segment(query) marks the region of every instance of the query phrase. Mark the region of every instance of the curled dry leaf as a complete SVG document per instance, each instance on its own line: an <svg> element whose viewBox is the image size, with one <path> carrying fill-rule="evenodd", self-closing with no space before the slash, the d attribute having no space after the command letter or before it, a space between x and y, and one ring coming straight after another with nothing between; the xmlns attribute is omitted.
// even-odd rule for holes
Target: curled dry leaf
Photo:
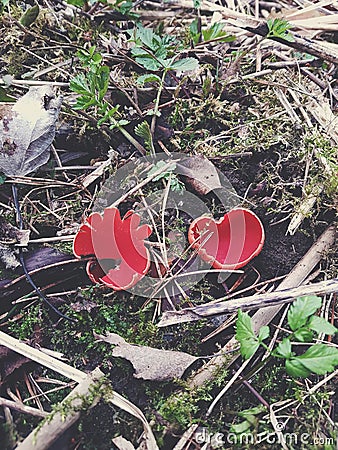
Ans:
<svg viewBox="0 0 338 450"><path fill-rule="evenodd" d="M178 171L186 177L186 181L195 191L201 195L205 195L209 192L213 190L218 188L222 188L222 184L219 178L219 175L215 166L207 159L199 156L190 157L184 160L177 164Z"/></svg>
<svg viewBox="0 0 338 450"><path fill-rule="evenodd" d="M123 437L122 436L118 436L114 438L113 437L112 441L115 446L120 450L135 450L135 448L132 443Z"/></svg>
<svg viewBox="0 0 338 450"><path fill-rule="evenodd" d="M166 381L182 377L187 368L199 358L183 352L156 349L146 346L133 345L128 343L121 337L114 333L109 333L105 336L99 335L94 332L94 336L97 340L106 342L115 345L112 351L112 355L116 357L121 357L131 362L135 370L134 377L146 380Z"/></svg>
<svg viewBox="0 0 338 450"><path fill-rule="evenodd" d="M36 170L48 161L50 153L50 147L54 139L55 133L55 127L62 101L62 97L56 97L53 89L49 86L41 86L39 87L33 87L22 97L14 104L4 104L0 105L0 171L7 176L24 176Z"/></svg>
<svg viewBox="0 0 338 450"><path fill-rule="evenodd" d="M15 249L11 246L15 244L22 246L26 246L28 243L30 234L30 230L20 230L16 227L7 222L2 218L0 218L0 259L7 269L13 270L17 268L20 264L17 257Z"/></svg>
<svg viewBox="0 0 338 450"><path fill-rule="evenodd" d="M0 346L0 388L9 381L10 378L13 379L13 373L18 370L24 365L31 362L29 359L3 346Z"/></svg>

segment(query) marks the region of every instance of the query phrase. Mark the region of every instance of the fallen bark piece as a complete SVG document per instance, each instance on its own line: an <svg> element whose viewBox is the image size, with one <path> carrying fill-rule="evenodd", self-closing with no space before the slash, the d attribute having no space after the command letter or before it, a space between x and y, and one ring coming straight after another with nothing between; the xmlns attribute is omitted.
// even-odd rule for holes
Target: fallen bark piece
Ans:
<svg viewBox="0 0 338 450"><path fill-rule="evenodd" d="M131 362L135 370L134 377L146 380L166 381L182 377L186 369L199 358L183 352L155 349L151 347L135 345L127 343L122 337L114 333L108 333L106 337L94 333L95 339L115 345L112 351L112 355L116 357L121 357Z"/></svg>
<svg viewBox="0 0 338 450"><path fill-rule="evenodd" d="M256 295L230 300L223 299L220 302L197 306L193 308L188 308L177 311L165 311L158 325L160 327L186 322L190 322L228 313L236 312L239 309L245 311L274 306L292 302L296 298L302 296L328 294L338 292L338 279L332 279L306 286L301 286L294 288L279 290L264 294Z"/></svg>

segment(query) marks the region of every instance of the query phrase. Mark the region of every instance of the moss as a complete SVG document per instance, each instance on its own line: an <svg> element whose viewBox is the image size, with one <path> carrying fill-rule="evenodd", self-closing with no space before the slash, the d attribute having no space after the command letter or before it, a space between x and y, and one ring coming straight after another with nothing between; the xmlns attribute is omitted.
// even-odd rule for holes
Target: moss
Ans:
<svg viewBox="0 0 338 450"><path fill-rule="evenodd" d="M24 340L30 339L33 335L37 327L42 328L46 320L45 314L41 310L40 305L35 305L26 310L21 320L19 321L11 322L8 326L9 331L14 334L17 339Z"/></svg>

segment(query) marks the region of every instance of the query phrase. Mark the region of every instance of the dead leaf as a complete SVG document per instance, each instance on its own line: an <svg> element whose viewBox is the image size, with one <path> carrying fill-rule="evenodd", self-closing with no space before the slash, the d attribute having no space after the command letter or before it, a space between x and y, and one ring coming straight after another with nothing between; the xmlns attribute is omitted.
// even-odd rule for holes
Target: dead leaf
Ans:
<svg viewBox="0 0 338 450"><path fill-rule="evenodd" d="M7 222L2 218L0 216L0 244L5 245L16 244L22 246L27 246L29 240L30 234L30 230L21 230L11 224Z"/></svg>
<svg viewBox="0 0 338 450"><path fill-rule="evenodd" d="M216 168L208 159L201 157L194 156L181 161L176 165L179 173L187 177L186 181L197 193L201 195L205 195L209 192L215 189L222 187L218 172Z"/></svg>
<svg viewBox="0 0 338 450"><path fill-rule="evenodd" d="M182 377L185 371L191 364L195 362L198 358L183 352L155 349L151 347L135 345L127 343L122 337L114 333L109 333L105 336L99 335L94 332L94 336L97 340L109 343L116 346L112 350L113 357L121 357L131 362L135 370L134 377L146 380L166 381Z"/></svg>
<svg viewBox="0 0 338 450"><path fill-rule="evenodd" d="M132 443L123 437L121 436L119 436L112 439L113 444L120 450L135 450L135 448Z"/></svg>
<svg viewBox="0 0 338 450"><path fill-rule="evenodd" d="M70 305L70 306L73 311L80 313L80 312L85 311L89 313L94 309L98 308L98 306L96 303L89 301L84 298L80 298L82 299Z"/></svg>
<svg viewBox="0 0 338 450"><path fill-rule="evenodd" d="M20 266L20 263L15 252L10 248L8 246L0 244L0 260L8 270L13 270Z"/></svg>
<svg viewBox="0 0 338 450"><path fill-rule="evenodd" d="M8 381L10 376L12 380L12 376L15 371L19 369L24 365L32 361L28 358L23 356L3 346L0 346L0 387Z"/></svg>
<svg viewBox="0 0 338 450"><path fill-rule="evenodd" d="M27 246L29 240L30 234L30 230L20 230L16 227L7 222L2 218L0 218L0 260L2 261L6 268L12 270L17 268L20 264L17 257L17 253L15 249L10 247L10 245L14 245Z"/></svg>
<svg viewBox="0 0 338 450"><path fill-rule="evenodd" d="M0 170L7 176L24 176L36 170L48 161L50 152L50 147L54 139L55 133L55 127L62 101L62 97L55 97L53 89L49 86L41 86L39 87L31 87L29 91L14 104L6 104L0 105Z"/></svg>

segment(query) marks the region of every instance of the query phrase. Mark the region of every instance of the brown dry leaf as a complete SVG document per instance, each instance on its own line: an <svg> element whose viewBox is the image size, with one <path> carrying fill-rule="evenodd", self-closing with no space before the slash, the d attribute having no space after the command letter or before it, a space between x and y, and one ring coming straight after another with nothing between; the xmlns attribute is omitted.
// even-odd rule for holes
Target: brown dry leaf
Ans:
<svg viewBox="0 0 338 450"><path fill-rule="evenodd" d="M208 159L201 157L194 156L181 161L177 165L178 172L186 177L186 181L197 193L201 195L205 195L209 192L215 189L222 187L218 172L216 168Z"/></svg>
<svg viewBox="0 0 338 450"><path fill-rule="evenodd" d="M113 444L120 450L135 450L135 448L132 443L123 437L121 436L119 436L112 439Z"/></svg>
<svg viewBox="0 0 338 450"><path fill-rule="evenodd" d="M11 245L16 244L22 246L27 246L29 240L30 234L30 230L20 230L16 227L7 222L2 218L0 218L0 259L4 264L7 269L16 269L20 264L17 257L15 249L12 248Z"/></svg>
<svg viewBox="0 0 338 450"><path fill-rule="evenodd" d="M16 244L22 246L27 246L30 236L30 230L20 230L16 227L7 222L2 218L0 218L0 244L7 245Z"/></svg>
<svg viewBox="0 0 338 450"><path fill-rule="evenodd" d="M9 378L16 370L21 368L24 365L31 362L31 360L3 346L0 346L0 387L7 382Z"/></svg>
<svg viewBox="0 0 338 450"><path fill-rule="evenodd" d="M42 86L38 87L33 87L22 97L14 104L8 103L0 105L0 169L6 176L24 176L34 171L47 162L50 154L50 147L54 139L55 133L55 127L58 117L62 101L62 97L55 97L53 89L49 86Z"/></svg>
<svg viewBox="0 0 338 450"><path fill-rule="evenodd" d="M185 371L191 364L195 362L198 358L183 352L155 349L151 347L128 344L122 337L114 333L109 333L105 336L99 335L94 332L94 336L97 340L109 343L116 346L112 350L112 355L116 357L121 357L131 362L135 370L134 377L146 380L166 381L182 377Z"/></svg>

